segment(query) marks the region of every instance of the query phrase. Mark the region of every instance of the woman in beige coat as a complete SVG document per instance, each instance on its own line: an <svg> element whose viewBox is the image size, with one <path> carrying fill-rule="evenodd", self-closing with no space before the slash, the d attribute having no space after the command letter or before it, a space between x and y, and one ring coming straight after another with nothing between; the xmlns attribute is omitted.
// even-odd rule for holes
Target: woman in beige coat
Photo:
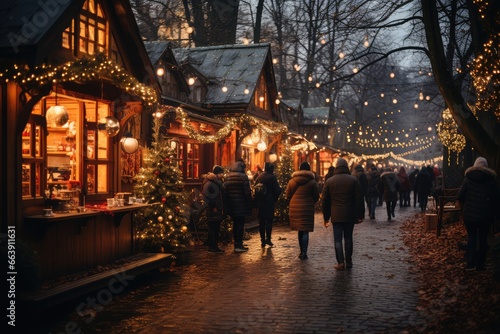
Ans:
<svg viewBox="0 0 500 334"><path fill-rule="evenodd" d="M315 203L319 200L319 189L313 172L311 172L309 163L303 162L300 166L299 171L294 172L291 179L288 184L285 193L286 196L289 200L289 210L290 226L292 231L298 231L298 238L300 249L300 253L299 258L303 260L307 259L307 251L309 239L309 232L313 232L314 226Z"/></svg>

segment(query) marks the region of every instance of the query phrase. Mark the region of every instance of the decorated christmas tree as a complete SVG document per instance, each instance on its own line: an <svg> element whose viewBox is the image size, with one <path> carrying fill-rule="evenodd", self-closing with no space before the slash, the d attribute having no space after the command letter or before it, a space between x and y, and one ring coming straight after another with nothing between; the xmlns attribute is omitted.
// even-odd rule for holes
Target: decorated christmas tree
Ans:
<svg viewBox="0 0 500 334"><path fill-rule="evenodd" d="M284 148L279 161L277 164L276 175L280 186L283 190L275 206L275 218L277 223L284 224L289 224L289 199L285 195L285 191L294 171L293 164L293 155L288 141L286 141L283 146Z"/></svg>
<svg viewBox="0 0 500 334"><path fill-rule="evenodd" d="M176 162L176 155L175 144L164 135L163 118L167 112L156 112L153 123L153 136L151 148L144 150L144 161L143 166L135 177L136 182L135 191L137 197L152 205L138 212L136 216L137 239L140 244L139 248L145 252L179 252L186 249L191 241L191 236L188 230L189 214L188 195L184 188L182 173Z"/></svg>

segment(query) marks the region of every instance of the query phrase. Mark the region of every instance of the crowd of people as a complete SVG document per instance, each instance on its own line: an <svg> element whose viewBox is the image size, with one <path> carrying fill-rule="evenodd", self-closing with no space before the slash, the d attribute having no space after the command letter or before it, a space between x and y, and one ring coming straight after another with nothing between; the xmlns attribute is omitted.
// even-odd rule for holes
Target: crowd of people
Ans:
<svg viewBox="0 0 500 334"><path fill-rule="evenodd" d="M239 253L247 252L248 248L243 242L245 219L251 216L253 207L258 209L259 232L261 240L261 247L275 247L271 239L276 203L283 191L288 202L290 229L296 231L300 250L298 257L302 260L308 259L309 233L314 232L314 216L319 202L324 221L324 227L333 226L334 245L337 263L334 269L341 270L352 268L353 240L354 227L365 219L365 207L370 220L374 220L376 208L385 204L388 222L394 218L398 200L400 208L411 207L411 200L413 196L413 208L419 207L421 212L427 211L428 200L439 196L443 188L442 174L438 166L422 166L407 172L405 167L388 167L384 169L372 163L365 168L359 163L351 169L345 158L338 158L335 166L331 166L322 181L312 170L309 162L302 162L284 189L280 185L274 172L274 164L266 161L264 169L257 166L254 174L250 176L245 172L247 167L243 159L238 159L225 174L223 167L216 165L206 176L203 182L202 194L207 207L208 235L208 251L216 253L224 253L218 246L218 234L222 220L227 216L231 217L233 224L234 252ZM489 169L485 158L478 158L473 166L466 170L464 181L458 194L463 209L464 223L468 232L467 259L467 270L483 270L487 247L487 236L494 219L495 206L500 198L494 170ZM253 192L254 184L262 184L259 199Z"/></svg>

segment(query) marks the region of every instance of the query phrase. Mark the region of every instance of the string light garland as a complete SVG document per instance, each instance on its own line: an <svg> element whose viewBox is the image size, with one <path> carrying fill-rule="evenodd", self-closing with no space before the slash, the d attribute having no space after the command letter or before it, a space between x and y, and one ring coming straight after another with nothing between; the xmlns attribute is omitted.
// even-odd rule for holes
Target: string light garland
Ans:
<svg viewBox="0 0 500 334"><path fill-rule="evenodd" d="M43 64L31 68L27 65L20 65L14 64L0 71L0 81L4 83L12 81L25 88L28 93L32 91L39 91L41 87L50 85L54 82L62 83L67 82L86 82L99 80L103 78L109 79L113 84L132 95L138 96L144 101L147 106L152 106L157 100L157 94L155 90L139 82L125 71L120 65L116 64L110 60L103 54L100 53L91 57L85 56L73 62L70 62L56 66L48 64Z"/></svg>
<svg viewBox="0 0 500 334"><path fill-rule="evenodd" d="M464 135L458 133L458 127L453 118L449 109L447 107L442 113L442 121L438 123L437 129L438 135L438 139L449 149L458 153L462 151L465 147L466 143L466 139Z"/></svg>
<svg viewBox="0 0 500 334"><path fill-rule="evenodd" d="M233 117L224 117L223 120L227 123L214 134L214 135L200 134L193 126L187 113L180 107L175 108L170 106L158 106L157 111L160 116L167 112L175 112L176 120L180 121L184 130L186 131L189 137L198 141L201 143L214 143L226 138L230 135L232 130L240 124L246 122L253 125L263 133L263 136L274 136L280 134L287 133L288 129L286 125L260 119L246 114Z"/></svg>

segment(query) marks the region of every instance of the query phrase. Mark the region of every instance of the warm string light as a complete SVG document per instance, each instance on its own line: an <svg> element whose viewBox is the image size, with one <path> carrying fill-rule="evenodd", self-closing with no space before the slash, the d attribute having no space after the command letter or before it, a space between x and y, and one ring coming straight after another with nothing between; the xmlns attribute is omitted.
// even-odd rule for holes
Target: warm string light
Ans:
<svg viewBox="0 0 500 334"><path fill-rule="evenodd" d="M466 139L464 135L458 133L458 127L453 118L449 109L448 108L443 111L442 116L442 121L438 123L437 131L440 142L449 149L458 153L464 149L466 145Z"/></svg>
<svg viewBox="0 0 500 334"><path fill-rule="evenodd" d="M10 81L15 81L18 85L26 87L28 92L34 90L38 91L41 87L52 84L55 80L59 83L78 81L83 82L94 81L103 78L109 79L116 86L133 95L139 96L148 106L152 106L157 100L157 95L155 90L139 82L122 68L108 59L105 55L100 53L90 57L84 57L77 60L56 66L44 64L31 68L26 65L20 65L14 64L9 68L3 69L0 73L0 80L6 83Z"/></svg>
<svg viewBox="0 0 500 334"><path fill-rule="evenodd" d="M194 139L202 143L214 143L228 137L235 128L236 127L244 122L252 124L266 136L274 136L288 132L287 126L283 124L264 120L248 115L243 115L232 117L227 117L223 118L226 124L213 135L201 134L194 128L187 113L180 107L175 108L170 106L159 106L156 112L158 117L162 117L167 112L175 112L176 118L180 122L190 138Z"/></svg>

